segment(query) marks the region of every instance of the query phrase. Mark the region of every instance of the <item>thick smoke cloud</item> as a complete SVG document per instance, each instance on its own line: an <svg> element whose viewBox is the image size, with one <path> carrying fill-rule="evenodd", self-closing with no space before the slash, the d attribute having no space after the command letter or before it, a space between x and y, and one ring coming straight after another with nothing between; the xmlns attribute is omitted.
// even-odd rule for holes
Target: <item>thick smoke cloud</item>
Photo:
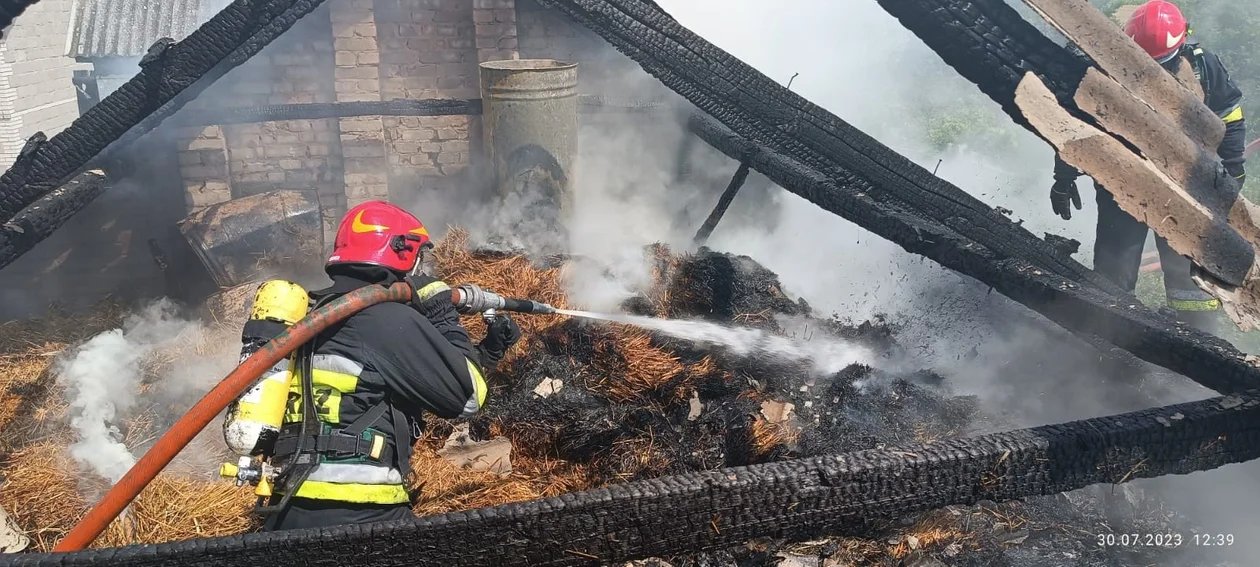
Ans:
<svg viewBox="0 0 1260 567"><path fill-rule="evenodd" d="M172 302L161 300L150 304L128 317L121 328L100 333L62 356L56 363L57 382L64 390L70 410L70 424L78 439L69 447L70 455L87 471L115 483L127 472L146 447L127 437L119 427L142 415L156 427L171 423L233 367L235 344L209 339L210 330L200 322L182 317ZM183 460L213 456L189 454ZM213 469L199 466L202 471Z"/></svg>
<svg viewBox="0 0 1260 567"><path fill-rule="evenodd" d="M749 255L779 274L788 293L807 299L817 310L860 321L883 313L902 326L901 341L911 354L896 363L938 370L954 392L979 396L997 429L1053 423L1208 397L1214 393L1145 363L1110 361L1076 337L973 280L914 255L787 192L776 189L742 192L708 243L714 249ZM769 9L753 0L656 0L660 5L689 28L804 96L987 203L1005 209L1034 234L1052 233L1082 242L1077 259L1091 266L1096 210L1088 178L1079 182L1084 206L1067 222L1053 215L1048 200L1053 153L1046 144L1018 126L875 3L792 0ZM677 187L671 176L676 153L659 133L586 128L582 133L583 152L575 187L581 211L571 244L575 251L599 258L603 266L572 273L573 298L590 309L615 310L617 302L648 277L638 246L659 241L683 250L716 198L713 186ZM1252 506L1227 497L1249 485L1257 467L1243 464L1218 471L1132 484L1126 491L1152 490L1179 506L1195 522L1219 526L1224 516L1239 526L1249 525ZM710 154L698 166L721 187L734 171L734 161Z"/></svg>

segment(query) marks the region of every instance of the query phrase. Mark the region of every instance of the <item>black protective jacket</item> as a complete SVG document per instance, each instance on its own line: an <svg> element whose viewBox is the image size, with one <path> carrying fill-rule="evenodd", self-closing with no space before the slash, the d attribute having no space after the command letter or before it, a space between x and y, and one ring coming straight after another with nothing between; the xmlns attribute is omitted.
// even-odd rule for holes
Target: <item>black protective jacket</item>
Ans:
<svg viewBox="0 0 1260 567"><path fill-rule="evenodd" d="M408 304L389 302L369 306L319 334L310 344L310 355L298 354L298 383L291 386L289 400L274 457L287 472L270 504L277 508L264 527L271 530L407 518L414 495L407 487L411 448L421 431L424 411L445 418L468 417L480 410L487 391L481 371L482 353L472 343L453 308L445 318L433 321ZM370 285L391 285L399 280L395 273L366 267L332 275L332 286L309 293L316 302L323 302ZM313 414L305 409L307 400L315 410Z"/></svg>
<svg viewBox="0 0 1260 567"><path fill-rule="evenodd" d="M410 417L418 418L425 410L445 419L457 418L476 411L474 377L470 374L469 361L475 362L480 373L480 355L456 314L444 321L431 321L407 304L388 302L368 307L322 333L315 340L315 355L338 355L361 363L364 367L360 380L361 390L342 397L340 411L340 423L349 423L386 396ZM333 275L333 286L310 293L315 300L330 294L345 294L367 285L376 285L351 276Z"/></svg>
<svg viewBox="0 0 1260 567"><path fill-rule="evenodd" d="M1217 150L1227 171L1237 179L1244 175L1246 126L1241 107L1243 95L1218 57L1196 43L1187 43L1182 48L1182 56L1173 59L1168 65L1173 65L1171 72L1178 71L1176 65L1184 64L1188 59L1205 93L1205 104L1226 123L1225 135ZM1056 181L1073 181L1082 174L1056 156L1054 175Z"/></svg>

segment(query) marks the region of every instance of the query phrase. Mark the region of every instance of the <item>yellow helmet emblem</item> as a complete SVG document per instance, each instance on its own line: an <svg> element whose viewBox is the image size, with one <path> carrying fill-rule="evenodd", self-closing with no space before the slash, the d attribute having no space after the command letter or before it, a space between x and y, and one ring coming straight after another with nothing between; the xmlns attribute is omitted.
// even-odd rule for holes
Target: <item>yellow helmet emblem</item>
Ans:
<svg viewBox="0 0 1260 567"><path fill-rule="evenodd" d="M384 232L389 230L387 226L372 224L365 224L362 220L363 211L359 211L353 220L351 228L353 232L357 233L378 232Z"/></svg>

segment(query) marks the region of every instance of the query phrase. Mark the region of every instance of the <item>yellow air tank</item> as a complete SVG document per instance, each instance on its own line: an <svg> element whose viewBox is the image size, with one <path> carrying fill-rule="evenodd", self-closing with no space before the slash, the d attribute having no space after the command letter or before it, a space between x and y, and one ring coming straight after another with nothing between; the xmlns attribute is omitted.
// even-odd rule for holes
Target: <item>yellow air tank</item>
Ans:
<svg viewBox="0 0 1260 567"><path fill-rule="evenodd" d="M225 442L232 451L241 456L269 455L279 432L286 406L292 377L293 357L279 362L267 371L256 383L229 406L223 426ZM287 328L306 316L310 306L309 294L301 285L283 280L270 280L263 283L256 292L250 315L242 331L242 362Z"/></svg>

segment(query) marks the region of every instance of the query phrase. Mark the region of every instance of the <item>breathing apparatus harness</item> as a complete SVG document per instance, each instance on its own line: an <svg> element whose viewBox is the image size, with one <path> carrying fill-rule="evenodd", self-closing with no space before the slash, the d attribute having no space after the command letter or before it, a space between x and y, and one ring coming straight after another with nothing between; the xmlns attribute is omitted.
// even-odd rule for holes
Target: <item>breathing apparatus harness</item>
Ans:
<svg viewBox="0 0 1260 567"><path fill-rule="evenodd" d="M283 495L279 503L272 505L257 505L256 512L261 515L272 515L283 511L299 488L319 466L322 457L341 458L361 458L397 467L412 505L419 495L409 487L410 463L413 450L412 443L420 434L420 422L410 418L386 397L348 425L341 427L326 425L318 418L313 380L313 364L315 341L310 341L298 349L296 358L298 375L301 380L301 422L283 426L270 457L278 468L276 483ZM388 414L393 426L393 436L387 436L370 428ZM340 297L343 293L332 293L320 298L312 308L315 309Z"/></svg>
<svg viewBox="0 0 1260 567"><path fill-rule="evenodd" d="M237 464L227 463L220 468L220 476L235 479L237 485L253 483L258 500L255 512L266 517L283 511L299 488L319 466L322 458L343 459L361 459L395 467L400 473L409 498L414 503L417 496L408 485L413 442L421 433L421 421L410 418L386 397L344 428L326 424L319 419L314 380L315 340L301 345L290 359L288 367L275 367L230 407L224 423L225 438L230 448L241 456ZM243 330L243 357L253 354L295 321L306 314L334 301L349 291L329 293L312 302L304 289L291 282L272 280L261 285L255 296L251 317ZM284 423L287 407L300 400L301 418L298 423ZM395 432L391 437L372 429L388 413ZM289 386L294 376L300 377L300 391L295 398ZM266 504L273 495L273 486L277 486L283 495L278 503Z"/></svg>

